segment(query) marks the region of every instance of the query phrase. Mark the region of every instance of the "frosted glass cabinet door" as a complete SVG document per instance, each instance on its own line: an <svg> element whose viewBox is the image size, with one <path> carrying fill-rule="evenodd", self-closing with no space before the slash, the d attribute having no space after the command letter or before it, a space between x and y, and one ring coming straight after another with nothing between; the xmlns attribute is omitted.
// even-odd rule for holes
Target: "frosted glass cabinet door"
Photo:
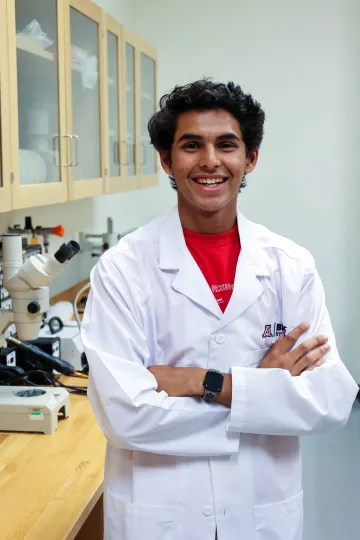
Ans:
<svg viewBox="0 0 360 540"><path fill-rule="evenodd" d="M142 151L141 168L141 175L152 175L156 173L156 155L154 147L151 144L148 129L148 122L151 116L154 114L156 105L155 98L156 87L155 82L156 72L154 59L141 51L140 57L141 61L140 66L141 71L140 75L141 79L141 147Z"/></svg>
<svg viewBox="0 0 360 540"><path fill-rule="evenodd" d="M4 173L3 158L3 153L2 136L3 138L2 129L3 129L2 122L2 89L0 85L0 190L3 186ZM1 71L0 73L0 81L1 79Z"/></svg>
<svg viewBox="0 0 360 540"><path fill-rule="evenodd" d="M121 160L120 156L124 150L126 160L126 145L121 145L120 138L119 110L120 106L119 85L119 65L120 65L118 52L119 48L118 38L115 34L108 30L107 32L108 76L108 133L109 169L108 173L110 177L119 177L121 173Z"/></svg>
<svg viewBox="0 0 360 540"><path fill-rule="evenodd" d="M148 121L155 111L156 107L156 51L140 39L137 35L124 27L125 82L126 90L126 139L128 150L127 185L132 184L133 189L148 187L157 184L157 164L156 153L150 142L148 131Z"/></svg>
<svg viewBox="0 0 360 540"><path fill-rule="evenodd" d="M3 168L2 149L2 133L1 114L0 116L0 188L4 187L3 186ZM0 90L0 108L1 106L1 88Z"/></svg>
<svg viewBox="0 0 360 540"><path fill-rule="evenodd" d="M18 127L19 163L19 180L20 185L59 183L61 179L60 160L59 94L58 79L59 68L58 63L58 35L57 0L15 0L16 44L17 88Z"/></svg>
<svg viewBox="0 0 360 540"><path fill-rule="evenodd" d="M125 79L126 83L126 136L127 158L127 173L128 177L132 177L136 175L136 126L135 105L136 101L135 88L135 48L131 43L125 42L125 53L126 75Z"/></svg>
<svg viewBox="0 0 360 540"><path fill-rule="evenodd" d="M3 69L4 65L1 60L1 46L2 40L0 34L0 212L4 212L12 209L11 193L10 170L10 158L9 131L10 131L9 116L8 85L3 83L8 79L5 79L5 70ZM0 17L1 15L1 8L0 10Z"/></svg>
<svg viewBox="0 0 360 540"><path fill-rule="evenodd" d="M99 22L94 20L71 5L70 6L71 94L71 117L72 121L71 136L71 170L72 180L79 180L98 179L102 177L101 169L100 101L99 66Z"/></svg>
<svg viewBox="0 0 360 540"><path fill-rule="evenodd" d="M67 162L65 138L66 117L65 98L63 19L63 0L3 0L0 4L6 4L6 14L8 55L9 104L11 128L6 135L11 138L10 150L11 158L11 192L13 209L17 209L63 202L67 200Z"/></svg>
<svg viewBox="0 0 360 540"><path fill-rule="evenodd" d="M11 163L10 144L10 115L9 86L7 32L7 17L6 2L0 2L0 212L8 211L12 209L11 192L11 172L10 167Z"/></svg>

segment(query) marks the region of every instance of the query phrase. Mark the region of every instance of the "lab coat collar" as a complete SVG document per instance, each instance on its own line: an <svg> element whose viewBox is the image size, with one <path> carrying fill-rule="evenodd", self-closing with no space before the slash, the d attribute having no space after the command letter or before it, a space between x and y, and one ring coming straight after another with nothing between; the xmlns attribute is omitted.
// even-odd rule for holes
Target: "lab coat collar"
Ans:
<svg viewBox="0 0 360 540"><path fill-rule="evenodd" d="M160 253L159 266L162 271L177 271L172 284L173 288L204 308L220 319L224 325L230 322L248 308L260 295L263 289L257 277L270 274L264 263L256 227L237 210L237 220L241 245L241 251L237 266L233 294L224 314L221 310L205 278L186 245L178 211L176 207L163 224L160 235Z"/></svg>

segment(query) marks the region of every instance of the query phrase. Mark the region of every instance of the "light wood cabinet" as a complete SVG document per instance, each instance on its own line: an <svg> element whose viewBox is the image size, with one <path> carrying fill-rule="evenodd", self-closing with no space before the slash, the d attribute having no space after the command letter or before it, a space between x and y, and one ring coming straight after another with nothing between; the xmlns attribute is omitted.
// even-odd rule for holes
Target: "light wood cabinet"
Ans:
<svg viewBox="0 0 360 540"><path fill-rule="evenodd" d="M143 188L157 184L158 171L156 153L149 143L146 125L149 117L156 109L156 51L89 0L4 0L0 7L0 211L52 204L110 193Z"/></svg>
<svg viewBox="0 0 360 540"><path fill-rule="evenodd" d="M87 0L65 0L65 26L67 121L67 129L71 137L69 141L71 160L71 165L68 169L69 200L101 195L104 191L103 186L103 178L105 174L103 141L105 137L102 120L103 116L103 105L106 100L101 82L105 75L103 62L104 58L103 48L104 44L102 24L102 13L100 8Z"/></svg>
<svg viewBox="0 0 360 540"><path fill-rule="evenodd" d="M124 145L126 149L126 178L126 189L140 189L139 169L140 163L140 149L139 145L140 141L139 130L139 108L138 110L139 79L136 44L137 44L137 37L135 33L125 27L123 29L123 51L125 92L124 105L126 113L125 122Z"/></svg>
<svg viewBox="0 0 360 540"><path fill-rule="evenodd" d="M11 169L10 146L10 131L9 96L8 62L7 33L7 26L6 28L7 17L6 4L0 1L0 212L11 210Z"/></svg>
<svg viewBox="0 0 360 540"><path fill-rule="evenodd" d="M156 99L157 94L156 81L157 62L155 49L138 38L138 44L137 48L138 52L139 72L139 96L137 106L138 111L139 109L140 127L140 169L138 173L140 176L140 188L146 188L157 184L158 168L157 154L154 148L151 144L147 126L150 118L156 110Z"/></svg>
<svg viewBox="0 0 360 540"><path fill-rule="evenodd" d="M105 75L103 78L104 94L108 94L105 103L104 114L106 170L105 179L105 189L106 193L113 193L121 191L125 191L132 188L131 182L128 182L128 162L129 158L128 147L126 143L126 114L125 95L126 91L125 84L125 64L123 52L123 28L120 23L106 14L104 14L104 31L105 35L104 58L104 65Z"/></svg>
<svg viewBox="0 0 360 540"><path fill-rule="evenodd" d="M68 164L66 114L66 108L64 29L64 11L62 3L55 0L7 0L8 53L9 63L11 134L11 166L14 176L12 187L12 204L14 209L58 203L68 200Z"/></svg>
<svg viewBox="0 0 360 540"><path fill-rule="evenodd" d="M128 165L128 179L138 188L150 187L157 184L158 164L156 153L150 142L147 128L147 124L150 117L156 110L156 79L157 61L155 49L146 44L131 30L124 28L124 51L126 78L126 130L127 144L130 149L130 159Z"/></svg>

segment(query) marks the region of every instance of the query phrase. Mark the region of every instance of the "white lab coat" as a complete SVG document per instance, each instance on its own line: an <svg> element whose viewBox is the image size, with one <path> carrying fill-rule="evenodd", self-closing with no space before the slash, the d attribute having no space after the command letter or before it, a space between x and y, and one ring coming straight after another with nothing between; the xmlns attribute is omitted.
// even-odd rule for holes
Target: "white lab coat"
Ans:
<svg viewBox="0 0 360 540"><path fill-rule="evenodd" d="M358 388L339 357L324 298L324 292L312 258L307 250L259 225L253 224L238 213L238 224L242 248L237 267L233 294L226 311L222 313L206 281L184 242L178 211L174 210L169 217L158 219L122 239L119 244L105 253L92 273L90 294L82 326L82 338L90 367L89 398L100 425L108 441L105 472L105 540L214 540L217 526L219 540L300 540L302 536L302 487L299 436L339 428L346 423ZM211 368L232 373L233 397L231 410L219 404L208 404L197 398L174 398L157 391L156 379L146 368L154 364ZM268 348L276 339L276 323L285 325L288 331L306 319L312 327L303 339L320 334L328 335L331 349L323 366L295 378L282 369L256 369ZM269 337L263 337L266 325L271 325Z"/></svg>

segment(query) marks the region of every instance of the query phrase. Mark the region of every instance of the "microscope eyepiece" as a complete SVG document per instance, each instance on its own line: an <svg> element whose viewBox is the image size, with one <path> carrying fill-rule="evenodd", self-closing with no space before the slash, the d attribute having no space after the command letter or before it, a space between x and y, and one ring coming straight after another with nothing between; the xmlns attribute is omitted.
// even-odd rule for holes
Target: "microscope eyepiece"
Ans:
<svg viewBox="0 0 360 540"><path fill-rule="evenodd" d="M58 250L54 255L55 259L60 263L62 264L68 261L80 251L80 247L78 243L75 241L71 240L66 244L64 243Z"/></svg>

